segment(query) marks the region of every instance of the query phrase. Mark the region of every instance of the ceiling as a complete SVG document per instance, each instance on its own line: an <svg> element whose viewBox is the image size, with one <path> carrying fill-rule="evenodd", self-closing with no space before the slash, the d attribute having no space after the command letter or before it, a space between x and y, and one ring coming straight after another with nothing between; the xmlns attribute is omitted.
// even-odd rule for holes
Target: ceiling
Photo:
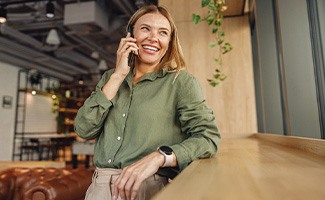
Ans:
<svg viewBox="0 0 325 200"><path fill-rule="evenodd" d="M115 58L118 45L121 37L125 36L125 27L130 16L140 7L147 4L158 4L158 0L91 0L53 0L55 7L55 18L46 18L46 6L48 0L37 1L29 0L0 0L0 5L4 6L7 10L7 22L0 25L0 60L7 63L28 69L35 69L48 76L57 78L63 82L73 82L81 78L92 88L98 81L102 72L98 67L99 62L102 58L106 61L109 68L115 67ZM245 0L227 0L228 8L233 7L224 14L230 16L244 15L244 8ZM53 27L57 30L61 43L58 45L48 45L45 41L49 32ZM92 3L97 6L92 9ZM96 58L93 52L98 55Z"/></svg>

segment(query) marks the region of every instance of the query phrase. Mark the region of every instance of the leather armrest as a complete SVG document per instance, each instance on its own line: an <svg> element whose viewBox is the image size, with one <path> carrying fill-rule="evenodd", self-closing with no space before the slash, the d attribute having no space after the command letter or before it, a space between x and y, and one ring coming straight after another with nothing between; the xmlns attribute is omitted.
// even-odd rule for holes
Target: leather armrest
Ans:
<svg viewBox="0 0 325 200"><path fill-rule="evenodd" d="M5 174L7 173L0 175L0 200L12 199L15 189L15 178L11 173Z"/></svg>
<svg viewBox="0 0 325 200"><path fill-rule="evenodd" d="M87 170L88 171L84 170L79 172L75 171L68 175L54 178L49 180L39 182L31 186L22 192L23 196L23 199L40 200L55 200L70 199L76 200L80 199L80 200L84 199L85 194L91 182L92 172Z"/></svg>

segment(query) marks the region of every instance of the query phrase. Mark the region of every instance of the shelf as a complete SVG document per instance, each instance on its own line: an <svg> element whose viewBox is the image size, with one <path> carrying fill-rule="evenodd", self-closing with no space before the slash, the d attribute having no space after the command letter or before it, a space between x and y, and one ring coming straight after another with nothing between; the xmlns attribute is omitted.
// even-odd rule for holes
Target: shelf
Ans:
<svg viewBox="0 0 325 200"><path fill-rule="evenodd" d="M35 89L25 88L21 88L17 90L20 92L32 93L32 91L35 91L36 93L36 95L48 96L50 97L55 93L49 93L45 91Z"/></svg>
<svg viewBox="0 0 325 200"><path fill-rule="evenodd" d="M69 100L78 101L82 101L82 103L85 99L85 98L71 97L67 98L65 98L65 100Z"/></svg>
<svg viewBox="0 0 325 200"><path fill-rule="evenodd" d="M78 111L78 109L63 108L59 108L59 112L70 113L75 113L75 115Z"/></svg>

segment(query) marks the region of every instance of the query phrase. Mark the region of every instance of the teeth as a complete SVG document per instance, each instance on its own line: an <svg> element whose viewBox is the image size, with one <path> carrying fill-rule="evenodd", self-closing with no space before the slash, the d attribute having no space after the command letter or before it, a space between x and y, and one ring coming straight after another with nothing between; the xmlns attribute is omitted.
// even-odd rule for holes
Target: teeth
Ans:
<svg viewBox="0 0 325 200"><path fill-rule="evenodd" d="M157 52L158 50L159 49L149 46L143 46L143 48L148 50Z"/></svg>

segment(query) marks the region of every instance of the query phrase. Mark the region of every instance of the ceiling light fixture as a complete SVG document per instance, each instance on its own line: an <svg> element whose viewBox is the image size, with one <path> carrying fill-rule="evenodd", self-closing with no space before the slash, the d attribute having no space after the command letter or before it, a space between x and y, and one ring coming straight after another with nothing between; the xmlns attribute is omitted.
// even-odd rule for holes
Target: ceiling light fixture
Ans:
<svg viewBox="0 0 325 200"><path fill-rule="evenodd" d="M103 59L101 59L99 63L98 68L99 70L103 70L103 71L108 69L108 67L106 61Z"/></svg>
<svg viewBox="0 0 325 200"><path fill-rule="evenodd" d="M46 43L52 45L59 45L60 43L60 39L58 35L58 33L56 29L51 29L46 39Z"/></svg>
<svg viewBox="0 0 325 200"><path fill-rule="evenodd" d="M50 0L46 5L46 16L49 18L53 18L54 16L54 9L55 11L54 7L55 9L53 2L52 4L52 0Z"/></svg>
<svg viewBox="0 0 325 200"><path fill-rule="evenodd" d="M0 10L0 23L2 24L6 22L7 18L7 10L3 7L1 5Z"/></svg>
<svg viewBox="0 0 325 200"><path fill-rule="evenodd" d="M93 51L91 54L91 57L95 59L99 59L99 53L97 51Z"/></svg>

